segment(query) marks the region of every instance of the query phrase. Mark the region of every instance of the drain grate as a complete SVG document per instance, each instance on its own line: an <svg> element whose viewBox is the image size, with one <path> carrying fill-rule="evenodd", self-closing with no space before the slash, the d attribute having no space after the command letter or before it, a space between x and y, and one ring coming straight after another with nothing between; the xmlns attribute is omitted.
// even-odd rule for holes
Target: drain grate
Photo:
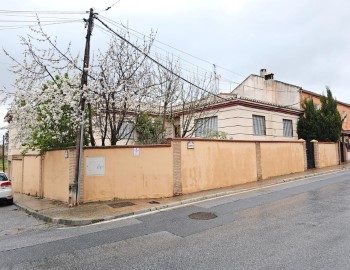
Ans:
<svg viewBox="0 0 350 270"><path fill-rule="evenodd" d="M119 208L131 206L135 205L134 203L130 202L119 202L115 203L112 203L107 205L113 208Z"/></svg>
<svg viewBox="0 0 350 270"><path fill-rule="evenodd" d="M193 213L189 215L189 218L197 220L208 220L213 219L217 217L217 215L211 212L195 212L197 213Z"/></svg>
<svg viewBox="0 0 350 270"><path fill-rule="evenodd" d="M150 201L149 204L161 204L159 202L155 201Z"/></svg>

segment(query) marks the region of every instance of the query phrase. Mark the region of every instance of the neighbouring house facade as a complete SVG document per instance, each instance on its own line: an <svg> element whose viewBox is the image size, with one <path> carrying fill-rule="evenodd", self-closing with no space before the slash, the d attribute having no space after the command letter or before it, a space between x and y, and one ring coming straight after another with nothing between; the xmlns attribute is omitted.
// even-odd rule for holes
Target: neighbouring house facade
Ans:
<svg viewBox="0 0 350 270"><path fill-rule="evenodd" d="M243 97L261 101L278 105L297 109L301 109L300 104L300 96L299 92L301 87L295 85L282 82L274 79L274 73L267 73L265 69L261 69L259 75L252 74L248 77L232 91L232 93Z"/></svg>
<svg viewBox="0 0 350 270"><path fill-rule="evenodd" d="M350 104L345 103L340 101L337 101L337 108L343 121L343 125L342 127L344 132L350 132L350 122L347 118L349 117L350 113ZM305 99L313 99L314 103L317 107L321 106L321 102L320 99L321 95L313 92L302 89L300 91L300 100L302 101Z"/></svg>
<svg viewBox="0 0 350 270"><path fill-rule="evenodd" d="M259 76L253 74L249 76L229 94L221 94L222 100L218 100L206 109L211 111L211 115L203 117L199 116L195 117L193 125L198 127L192 137L209 137L217 132L222 132L227 138L237 140L298 140L296 128L298 119L302 113L300 103L300 96L299 92L301 88L298 86L274 80L274 74L266 72L266 69L262 69Z"/></svg>
<svg viewBox="0 0 350 270"><path fill-rule="evenodd" d="M345 103L340 101L337 101L337 108L340 114L342 121L343 121L342 128L341 142L343 143L341 149L342 147L342 161L350 160L350 120L348 120L348 118L350 114L350 104ZM313 92L302 89L300 91L300 97L301 101L305 99L313 99L315 106L320 107L321 103L320 99L321 95Z"/></svg>
<svg viewBox="0 0 350 270"><path fill-rule="evenodd" d="M272 103L283 106L294 108L301 110L301 105L304 99L312 98L315 104L318 108L322 105L320 100L321 94L306 90L299 86L279 81L274 79L274 74L266 72L266 69L260 69L260 75L251 74L239 85L232 91L233 94L244 97ZM337 107L343 121L343 128L344 134L350 134L350 121L347 119L350 114L350 104L339 101L337 101Z"/></svg>
<svg viewBox="0 0 350 270"><path fill-rule="evenodd" d="M194 115L192 124L195 128L195 131L191 137L200 138L221 138L235 140L267 140L272 141L277 140L298 140L296 129L297 121L302 113L299 109L279 105L240 96L233 94L221 94L222 100L220 99L206 107L206 115ZM182 118L179 116L181 122Z"/></svg>
<svg viewBox="0 0 350 270"><path fill-rule="evenodd" d="M253 74L249 76L239 85L232 91L232 93L246 98L257 99L264 102L268 102L287 107L302 110L301 105L304 99L313 99L316 107L320 109L321 103L320 98L320 94L306 90L299 86L279 81L274 79L274 74L266 72L266 69L261 69L259 75ZM348 151L348 153L344 153L344 160L350 160L350 121L347 119L350 113L350 104L339 101L337 101L337 107L343 121L341 141L345 144Z"/></svg>

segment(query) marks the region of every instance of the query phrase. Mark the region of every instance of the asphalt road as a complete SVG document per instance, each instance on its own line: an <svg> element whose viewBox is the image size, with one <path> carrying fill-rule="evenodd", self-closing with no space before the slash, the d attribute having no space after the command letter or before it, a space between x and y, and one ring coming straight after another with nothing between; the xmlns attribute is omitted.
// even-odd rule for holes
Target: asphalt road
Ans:
<svg viewBox="0 0 350 270"><path fill-rule="evenodd" d="M189 269L326 269L339 270L350 269L350 170L337 173L274 186L223 198L214 199L179 208L122 220L76 228L50 226L29 217L22 211L16 211L14 206L0 206L0 269ZM217 217L210 220L200 220L190 219L189 215L198 212L213 212ZM24 230L16 230L19 226Z"/></svg>

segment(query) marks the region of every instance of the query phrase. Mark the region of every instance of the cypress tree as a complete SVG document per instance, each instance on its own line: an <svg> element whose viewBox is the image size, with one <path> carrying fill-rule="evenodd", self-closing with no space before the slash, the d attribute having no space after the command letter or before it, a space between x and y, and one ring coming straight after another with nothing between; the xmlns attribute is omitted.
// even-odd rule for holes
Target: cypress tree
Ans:
<svg viewBox="0 0 350 270"><path fill-rule="evenodd" d="M298 137L304 139L308 141L315 139L322 142L334 142L338 141L341 135L342 126L342 122L340 114L337 109L337 105L336 101L333 97L331 90L327 86L327 96L320 96L321 105L321 109L317 109L312 99L305 99L303 102L302 107L304 110L304 115L300 117L297 125L297 129Z"/></svg>
<svg viewBox="0 0 350 270"><path fill-rule="evenodd" d="M297 124L297 129L298 137L308 141L315 139L317 139L318 135L318 119L319 115L317 110L313 101L313 99L304 99L302 106L304 113L299 119L299 120Z"/></svg>
<svg viewBox="0 0 350 270"><path fill-rule="evenodd" d="M337 105L336 101L333 97L331 90L327 86L327 96L323 96L320 98L322 106L319 112L319 137L319 141L328 142L334 142L338 141L341 135L342 126L342 122L340 114L337 109Z"/></svg>

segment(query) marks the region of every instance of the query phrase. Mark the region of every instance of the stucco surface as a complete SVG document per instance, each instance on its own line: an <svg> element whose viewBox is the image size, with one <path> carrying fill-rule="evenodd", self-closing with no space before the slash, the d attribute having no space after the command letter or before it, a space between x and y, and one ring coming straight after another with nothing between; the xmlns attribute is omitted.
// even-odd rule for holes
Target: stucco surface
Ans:
<svg viewBox="0 0 350 270"><path fill-rule="evenodd" d="M187 142L182 140L181 159L182 185L184 194L198 191L230 186L240 184L251 182L257 180L256 151L254 142L220 142L194 141L195 149L187 149Z"/></svg>
<svg viewBox="0 0 350 270"><path fill-rule="evenodd" d="M23 182L23 193L37 196L38 194L39 196L40 178L40 164L41 160L40 156L27 156L23 158L24 162L23 167L24 171L23 176L24 177Z"/></svg>
<svg viewBox="0 0 350 270"><path fill-rule="evenodd" d="M139 156L134 156L134 148L90 149L84 150L84 160L88 157L105 157L105 176L87 176L85 165L83 170L84 176L83 190L84 202L90 201L118 199L130 199L147 198L168 197L172 196L173 186L173 153L171 147L158 147L154 148L140 148Z"/></svg>
<svg viewBox="0 0 350 270"><path fill-rule="evenodd" d="M57 151L50 151L45 154L44 166L43 171L43 185L44 197L55 200L63 201L64 202L68 202L69 194L69 159L64 157L64 150L59 150Z"/></svg>
<svg viewBox="0 0 350 270"><path fill-rule="evenodd" d="M14 192L22 192L23 174L22 160L12 160L11 167L12 165L12 174L11 178L12 182L12 185Z"/></svg>
<svg viewBox="0 0 350 270"><path fill-rule="evenodd" d="M270 177L288 174L298 172L304 171L304 160L305 156L304 154L303 143L271 143L265 142L261 144L261 158L262 180Z"/></svg>
<svg viewBox="0 0 350 270"><path fill-rule="evenodd" d="M338 148L338 144L336 143L320 143L319 141L318 146L318 167L321 168L329 166L336 165L339 163Z"/></svg>

